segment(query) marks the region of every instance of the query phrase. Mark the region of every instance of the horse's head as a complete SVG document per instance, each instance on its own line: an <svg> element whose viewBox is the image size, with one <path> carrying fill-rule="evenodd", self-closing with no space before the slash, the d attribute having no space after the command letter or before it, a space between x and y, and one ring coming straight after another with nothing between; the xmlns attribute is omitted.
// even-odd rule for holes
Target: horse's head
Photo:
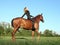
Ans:
<svg viewBox="0 0 60 45"><path fill-rule="evenodd" d="M43 23L44 21L42 14L39 14L39 18Z"/></svg>
<svg viewBox="0 0 60 45"><path fill-rule="evenodd" d="M39 14L35 17L31 19L33 19L37 22L41 21L44 22L42 14Z"/></svg>

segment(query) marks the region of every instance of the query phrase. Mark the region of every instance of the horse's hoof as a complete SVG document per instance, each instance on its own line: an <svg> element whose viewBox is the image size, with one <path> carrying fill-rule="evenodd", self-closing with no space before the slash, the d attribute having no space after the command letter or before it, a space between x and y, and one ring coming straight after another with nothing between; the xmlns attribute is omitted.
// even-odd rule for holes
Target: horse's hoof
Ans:
<svg viewBox="0 0 60 45"><path fill-rule="evenodd" d="M15 41L15 38L12 38L12 41Z"/></svg>

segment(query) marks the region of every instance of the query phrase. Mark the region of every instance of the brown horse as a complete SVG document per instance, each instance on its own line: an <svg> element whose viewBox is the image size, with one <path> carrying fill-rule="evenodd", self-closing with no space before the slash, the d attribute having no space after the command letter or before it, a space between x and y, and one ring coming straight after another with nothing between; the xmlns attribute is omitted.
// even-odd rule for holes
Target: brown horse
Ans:
<svg viewBox="0 0 60 45"><path fill-rule="evenodd" d="M34 31L35 31L39 34L38 35L39 38L40 34L38 31L39 27L39 23L40 21L44 22L42 14L40 14L35 17L31 19L33 19L35 23L34 24L35 29L33 32L32 27L32 21L30 20L19 17L18 18L14 18L11 23L14 29L12 33L12 38L14 41L15 37L14 36L17 31L20 27L24 27L23 28L28 30L32 30L32 39L34 36Z"/></svg>

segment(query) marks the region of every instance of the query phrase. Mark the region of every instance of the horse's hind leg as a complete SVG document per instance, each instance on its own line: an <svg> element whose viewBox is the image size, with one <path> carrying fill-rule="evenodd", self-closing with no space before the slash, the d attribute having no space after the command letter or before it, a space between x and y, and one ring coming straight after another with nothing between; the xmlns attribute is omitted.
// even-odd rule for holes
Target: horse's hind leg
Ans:
<svg viewBox="0 0 60 45"><path fill-rule="evenodd" d="M12 40L15 40L15 37L14 36L17 30L17 28L14 28L13 32L12 33Z"/></svg>

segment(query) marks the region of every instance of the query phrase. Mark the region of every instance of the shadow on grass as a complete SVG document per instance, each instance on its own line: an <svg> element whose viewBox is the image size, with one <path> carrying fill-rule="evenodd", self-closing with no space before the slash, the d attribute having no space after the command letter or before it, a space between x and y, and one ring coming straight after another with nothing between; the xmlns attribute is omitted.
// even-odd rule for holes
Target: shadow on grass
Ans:
<svg viewBox="0 0 60 45"><path fill-rule="evenodd" d="M29 40L26 38L22 37L18 38L20 37L16 38L17 39L22 39Z"/></svg>

